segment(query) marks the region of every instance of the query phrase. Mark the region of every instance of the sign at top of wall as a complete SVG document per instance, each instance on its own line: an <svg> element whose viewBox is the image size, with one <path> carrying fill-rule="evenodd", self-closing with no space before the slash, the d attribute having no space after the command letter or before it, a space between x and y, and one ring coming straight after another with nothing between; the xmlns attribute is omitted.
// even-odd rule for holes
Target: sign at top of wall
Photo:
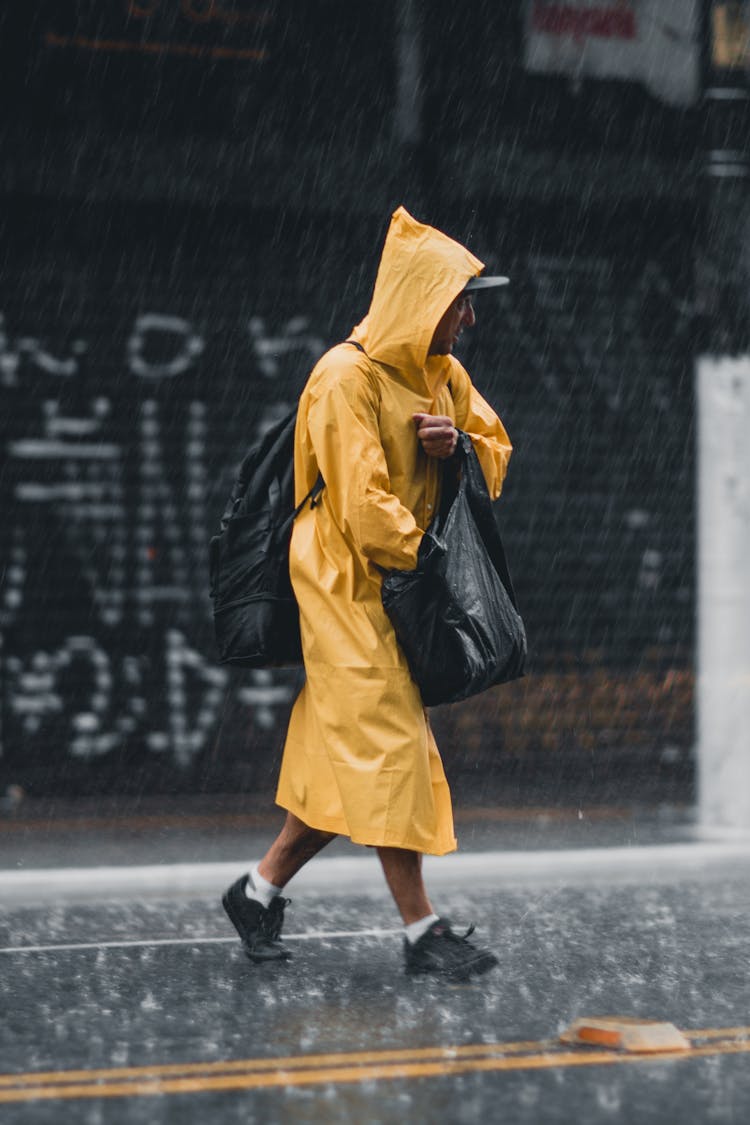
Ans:
<svg viewBox="0 0 750 1125"><path fill-rule="evenodd" d="M566 74L574 78L605 78L629 80L640 83L661 100L674 105L691 105L698 99L700 79L700 0L539 0L526 0L524 60L527 69L538 72Z"/></svg>
<svg viewBox="0 0 750 1125"><path fill-rule="evenodd" d="M712 45L711 58L713 66L719 70L742 70L750 67L750 3L746 0L730 0L730 2L715 2L712 7Z"/></svg>

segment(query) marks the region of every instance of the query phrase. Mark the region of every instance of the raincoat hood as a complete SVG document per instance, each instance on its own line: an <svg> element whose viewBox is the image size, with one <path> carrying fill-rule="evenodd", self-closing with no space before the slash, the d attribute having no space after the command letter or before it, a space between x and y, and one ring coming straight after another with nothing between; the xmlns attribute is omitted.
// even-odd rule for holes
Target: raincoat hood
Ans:
<svg viewBox="0 0 750 1125"><path fill-rule="evenodd" d="M429 348L436 326L450 304L463 289L470 278L479 274L485 264L460 244L434 228L417 221L401 206L394 212L386 237L368 314L356 327L351 334L364 348L368 356L378 362L407 371L421 371L427 365ZM443 364L445 356L431 357Z"/></svg>

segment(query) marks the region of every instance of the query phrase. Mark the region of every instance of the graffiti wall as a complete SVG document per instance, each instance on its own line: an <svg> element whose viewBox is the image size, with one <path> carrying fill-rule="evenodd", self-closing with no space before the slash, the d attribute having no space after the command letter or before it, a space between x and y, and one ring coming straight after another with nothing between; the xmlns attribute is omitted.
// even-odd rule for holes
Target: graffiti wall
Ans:
<svg viewBox="0 0 750 1125"><path fill-rule="evenodd" d="M307 372L325 346L316 307L297 305L292 288L282 311L260 279L247 277L262 256L232 248L232 226L207 232L181 222L167 232L132 208L119 232L117 217L63 214L56 210L17 217L34 253L15 256L5 275L0 330L0 387L3 423L2 769L29 784L114 774L124 778L135 762L189 777L213 744L223 717L238 709L248 732L275 733L291 697L290 676L255 673L233 681L214 659L207 581L207 548L242 453L264 425L293 401Z"/></svg>
<svg viewBox="0 0 750 1125"><path fill-rule="evenodd" d="M294 402L313 362L366 311L383 223L293 222L284 214L171 213L168 207L75 208L18 204L6 221L0 328L0 385L3 442L0 619L0 780L34 792L269 787L301 671L229 673L215 661L207 573L207 550L242 454L261 429ZM501 511L506 542L529 632L533 678L467 712L448 710L435 721L475 764L489 753L560 752L583 744L590 750L618 735L628 744L689 747L690 738L689 666L692 623L689 427L690 423L689 310L662 263L584 259L572 270L568 259L507 247L514 284L494 305L478 309L479 323L463 359L507 425L516 449ZM597 711L579 690L587 674L596 678ZM497 241L490 224L475 238L481 255Z"/></svg>

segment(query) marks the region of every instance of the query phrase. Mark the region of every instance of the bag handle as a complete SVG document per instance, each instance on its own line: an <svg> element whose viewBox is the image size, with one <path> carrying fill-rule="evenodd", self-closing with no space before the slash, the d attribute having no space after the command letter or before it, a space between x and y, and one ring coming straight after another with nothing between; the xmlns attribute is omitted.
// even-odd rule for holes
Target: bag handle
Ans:
<svg viewBox="0 0 750 1125"><path fill-rule="evenodd" d="M491 499L487 487L482 468L470 437L465 431L458 430L458 440L456 449L461 463L462 481L471 510L492 562L503 584L514 607L518 613L518 607L502 541L494 516Z"/></svg>

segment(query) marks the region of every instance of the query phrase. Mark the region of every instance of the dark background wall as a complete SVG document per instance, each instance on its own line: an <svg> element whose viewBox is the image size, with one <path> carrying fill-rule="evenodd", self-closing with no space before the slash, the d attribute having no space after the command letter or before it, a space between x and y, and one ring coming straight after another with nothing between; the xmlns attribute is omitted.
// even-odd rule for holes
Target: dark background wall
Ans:
<svg viewBox="0 0 750 1125"><path fill-rule="evenodd" d="M17 783L32 793L163 790L262 790L271 786L298 672L229 674L214 661L205 550L242 453L263 422L295 399L314 360L365 312L389 213L398 202L462 240L514 284L478 302L478 321L461 357L506 424L516 449L499 512L531 644L529 677L466 705L440 709L433 716L459 797L553 799L562 786L612 796L687 793L691 777L693 601L693 356L697 341L692 267L703 214L695 179L699 127L694 109L668 109L634 85L542 79L522 70L520 6L430 4L429 23L414 5L183 3L55 3L3 14L1 79L4 102L0 287L0 384L4 465L0 479L2 784ZM422 58L418 128L406 114L409 71L397 59L416 35Z"/></svg>

